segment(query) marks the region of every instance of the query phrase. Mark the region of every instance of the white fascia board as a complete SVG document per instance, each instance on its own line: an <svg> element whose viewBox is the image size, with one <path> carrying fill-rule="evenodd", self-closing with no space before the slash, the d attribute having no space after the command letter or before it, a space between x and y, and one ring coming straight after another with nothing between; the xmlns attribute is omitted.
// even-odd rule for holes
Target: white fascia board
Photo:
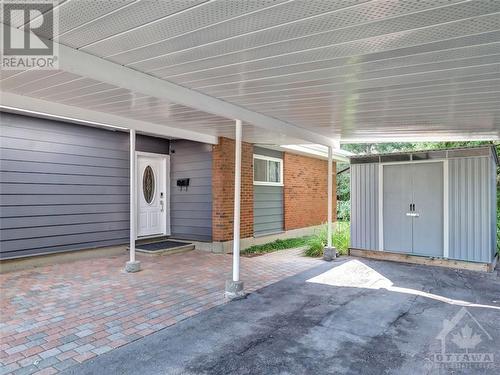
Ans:
<svg viewBox="0 0 500 375"><path fill-rule="evenodd" d="M386 137L380 136L379 137L375 136L369 138L361 137L360 138L354 137L342 138L341 143L343 144L358 143L380 143L403 142L446 142L457 141L455 142L464 141L493 141L500 140L500 132L496 130L492 130L490 134L475 134L472 132L468 134L467 133L458 135L435 135L437 134L406 136L396 136L393 134Z"/></svg>
<svg viewBox="0 0 500 375"><path fill-rule="evenodd" d="M28 114L37 117L57 119L64 121L86 125L100 127L108 127L120 130L124 130L133 129L140 133L169 138L180 138L210 144L218 144L218 137L214 136L173 127L136 120L115 115L43 100L35 98L4 92L0 92L0 109L8 112Z"/></svg>
<svg viewBox="0 0 500 375"><path fill-rule="evenodd" d="M256 146L263 148L300 155L324 160L328 160L328 148L325 147L325 151L311 148L304 145L275 145L257 144ZM344 150L336 149L335 148L332 150L333 160L346 163L349 163L349 158Z"/></svg>
<svg viewBox="0 0 500 375"><path fill-rule="evenodd" d="M203 111L230 119L237 119L257 127L305 140L309 142L321 144L336 148L338 141L287 122L270 117L182 86L149 75L60 44L58 44L59 54L59 69L67 72L108 83L140 93L167 100ZM11 27L11 35L23 33L24 31ZM19 34L18 38L25 37Z"/></svg>
<svg viewBox="0 0 500 375"><path fill-rule="evenodd" d="M311 157L319 158L324 160L328 160L328 148L325 153L323 151L310 148L299 145L282 145L281 148L285 149L285 151ZM342 162L347 163L349 162L349 158L342 152L338 149L332 149L332 154L333 160Z"/></svg>

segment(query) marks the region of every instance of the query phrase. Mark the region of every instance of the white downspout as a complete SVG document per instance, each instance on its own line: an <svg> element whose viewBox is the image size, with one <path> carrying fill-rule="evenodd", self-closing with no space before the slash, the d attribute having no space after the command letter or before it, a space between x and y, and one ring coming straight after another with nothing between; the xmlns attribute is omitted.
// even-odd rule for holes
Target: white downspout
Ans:
<svg viewBox="0 0 500 375"><path fill-rule="evenodd" d="M128 272L136 272L140 270L140 262L136 261L135 252L136 231L137 203L137 187L135 145L136 143L136 133L135 129L130 129L129 153L130 163L130 211L130 215L129 250L130 260L126 264L125 270Z"/></svg>

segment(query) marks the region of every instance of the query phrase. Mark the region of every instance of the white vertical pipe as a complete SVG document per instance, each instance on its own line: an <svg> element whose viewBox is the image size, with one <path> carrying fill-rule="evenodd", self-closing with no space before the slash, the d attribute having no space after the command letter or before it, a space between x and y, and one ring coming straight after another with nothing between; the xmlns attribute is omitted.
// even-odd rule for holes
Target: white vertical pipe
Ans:
<svg viewBox="0 0 500 375"><path fill-rule="evenodd" d="M444 242L443 243L444 247L443 252L443 257L448 260L449 256L449 160L447 159L443 161L443 188L444 192L443 203L444 205L443 210L444 214L443 221Z"/></svg>
<svg viewBox="0 0 500 375"><path fill-rule="evenodd" d="M129 243L130 262L135 262L135 251L136 229L136 201L137 203L136 194L137 187L136 176L135 148L136 138L136 132L134 129L130 129L130 148L129 152L130 162L130 236Z"/></svg>
<svg viewBox="0 0 500 375"><path fill-rule="evenodd" d="M240 207L241 185L241 168L242 136L242 124L241 120L236 120L235 155L235 170L234 193L234 208L233 231L233 281L235 282L239 281L240 255Z"/></svg>
<svg viewBox="0 0 500 375"><path fill-rule="evenodd" d="M328 188L328 206L327 229L327 247L330 248L332 247L332 234L333 204L332 188L333 188L333 157L332 147L330 145L328 148L328 184L327 182Z"/></svg>

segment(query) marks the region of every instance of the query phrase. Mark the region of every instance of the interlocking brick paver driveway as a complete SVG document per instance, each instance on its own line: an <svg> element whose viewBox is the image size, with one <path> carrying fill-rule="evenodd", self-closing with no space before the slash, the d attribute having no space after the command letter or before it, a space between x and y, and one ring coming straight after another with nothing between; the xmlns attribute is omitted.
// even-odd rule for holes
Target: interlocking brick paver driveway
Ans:
<svg viewBox="0 0 500 375"><path fill-rule="evenodd" d="M29 373L51 374L152 333L214 306L224 303L223 293L225 279L230 277L232 255L219 255L196 251L160 257L140 257L143 271L135 274L124 273L122 269L127 259L127 255L79 261L13 272L0 275L1 309L0 336L0 374L11 373ZM241 260L241 274L247 291L252 291L315 266L321 261L300 256L299 250L289 250Z"/></svg>

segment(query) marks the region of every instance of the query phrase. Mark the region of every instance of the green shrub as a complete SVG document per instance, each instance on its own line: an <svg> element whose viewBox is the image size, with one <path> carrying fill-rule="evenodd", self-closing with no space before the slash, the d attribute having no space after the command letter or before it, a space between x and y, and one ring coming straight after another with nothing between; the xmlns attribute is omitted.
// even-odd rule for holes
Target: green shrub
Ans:
<svg viewBox="0 0 500 375"><path fill-rule="evenodd" d="M347 255L350 242L350 222L338 222L334 225L335 227L332 236L332 243L340 255ZM305 251L305 256L316 257L322 256L323 250L327 243L327 226L325 225L307 241L307 248Z"/></svg>
<svg viewBox="0 0 500 375"><path fill-rule="evenodd" d="M350 244L350 222L338 222L334 231L333 236L332 242L335 248L336 248L340 255L347 255Z"/></svg>
<svg viewBox="0 0 500 375"><path fill-rule="evenodd" d="M327 234L327 229L324 225L320 230L311 237L307 242L307 247L305 251L305 255L311 257L318 257L323 255L323 250L326 244Z"/></svg>
<svg viewBox="0 0 500 375"><path fill-rule="evenodd" d="M278 239L272 242L260 245L255 245L245 249L241 251L241 254L262 254L281 250L294 248L298 247L305 246L309 238L310 237L298 237L300 238Z"/></svg>
<svg viewBox="0 0 500 375"><path fill-rule="evenodd" d="M350 221L350 201L340 201L340 199L337 203L337 216L338 220L343 221Z"/></svg>

